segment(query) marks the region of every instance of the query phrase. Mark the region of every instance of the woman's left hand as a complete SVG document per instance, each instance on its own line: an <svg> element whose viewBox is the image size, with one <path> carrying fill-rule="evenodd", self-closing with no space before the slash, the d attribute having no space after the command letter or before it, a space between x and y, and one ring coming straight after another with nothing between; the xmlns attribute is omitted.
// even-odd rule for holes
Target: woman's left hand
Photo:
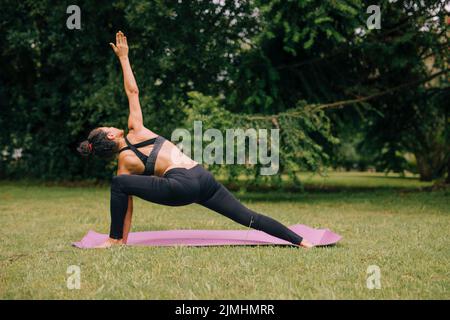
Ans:
<svg viewBox="0 0 450 320"><path fill-rule="evenodd" d="M115 53L119 59L128 57L128 52L129 50L126 37L121 31L120 31L116 33L116 44L112 43L110 43L110 45Z"/></svg>
<svg viewBox="0 0 450 320"><path fill-rule="evenodd" d="M98 248L109 248L116 245L123 245L124 243L122 239L116 239L108 238L104 243L98 246L95 247Z"/></svg>

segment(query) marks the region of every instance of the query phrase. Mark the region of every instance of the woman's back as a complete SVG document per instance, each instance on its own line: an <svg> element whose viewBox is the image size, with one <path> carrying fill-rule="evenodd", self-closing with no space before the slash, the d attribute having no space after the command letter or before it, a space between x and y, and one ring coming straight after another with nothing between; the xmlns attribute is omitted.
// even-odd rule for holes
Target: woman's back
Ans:
<svg viewBox="0 0 450 320"><path fill-rule="evenodd" d="M153 149L158 148L158 143L156 143L138 148L136 150L148 158L154 150L158 153L154 155L156 160L154 164L154 175L159 176L163 176L165 172L173 168L192 168L198 163L187 156L178 149L171 141L164 139L158 151ZM124 166L128 168L132 168L130 173L135 174L142 174L146 173L146 167L145 160L139 159L138 155L133 150L129 149L119 153L119 167ZM127 140L133 145L146 141L157 138L158 135L145 127L137 132L133 131L130 131L127 136Z"/></svg>

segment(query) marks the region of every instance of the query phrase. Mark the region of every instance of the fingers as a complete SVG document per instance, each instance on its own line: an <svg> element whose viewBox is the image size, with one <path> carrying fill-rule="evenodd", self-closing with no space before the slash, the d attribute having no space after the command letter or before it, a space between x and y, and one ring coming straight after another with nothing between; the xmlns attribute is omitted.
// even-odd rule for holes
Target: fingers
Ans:
<svg viewBox="0 0 450 320"><path fill-rule="evenodd" d="M109 43L109 44L112 48L114 51L115 52L116 52L117 48L113 43Z"/></svg>
<svg viewBox="0 0 450 320"><path fill-rule="evenodd" d="M128 47L127 42L127 40L125 36L122 32L123 31L118 31L116 34L116 43L115 45L111 43L110 44L116 53L116 50L118 50L118 48L124 47Z"/></svg>
<svg viewBox="0 0 450 320"><path fill-rule="evenodd" d="M126 38L122 31L118 31L116 34L116 45L126 45L127 41L126 43Z"/></svg>

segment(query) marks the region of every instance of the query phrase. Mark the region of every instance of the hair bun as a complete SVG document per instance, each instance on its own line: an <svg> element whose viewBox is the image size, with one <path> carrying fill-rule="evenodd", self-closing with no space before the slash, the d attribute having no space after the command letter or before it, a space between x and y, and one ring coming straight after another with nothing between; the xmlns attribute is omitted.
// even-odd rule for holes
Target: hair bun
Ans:
<svg viewBox="0 0 450 320"><path fill-rule="evenodd" d="M88 156L93 153L92 145L88 140L84 140L86 141L81 142L77 150L82 156Z"/></svg>

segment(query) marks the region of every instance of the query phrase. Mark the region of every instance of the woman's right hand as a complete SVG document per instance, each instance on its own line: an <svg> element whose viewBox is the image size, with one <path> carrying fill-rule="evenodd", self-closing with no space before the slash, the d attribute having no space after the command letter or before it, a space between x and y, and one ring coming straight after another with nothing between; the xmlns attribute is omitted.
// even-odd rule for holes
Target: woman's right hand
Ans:
<svg viewBox="0 0 450 320"><path fill-rule="evenodd" d="M116 34L116 44L112 43L110 43L110 45L115 53L119 59L121 58L128 57L128 52L129 50L126 37L120 30Z"/></svg>
<svg viewBox="0 0 450 320"><path fill-rule="evenodd" d="M300 246L305 248L309 249L313 247L314 247L314 245L308 241L304 239L303 239L300 244Z"/></svg>

